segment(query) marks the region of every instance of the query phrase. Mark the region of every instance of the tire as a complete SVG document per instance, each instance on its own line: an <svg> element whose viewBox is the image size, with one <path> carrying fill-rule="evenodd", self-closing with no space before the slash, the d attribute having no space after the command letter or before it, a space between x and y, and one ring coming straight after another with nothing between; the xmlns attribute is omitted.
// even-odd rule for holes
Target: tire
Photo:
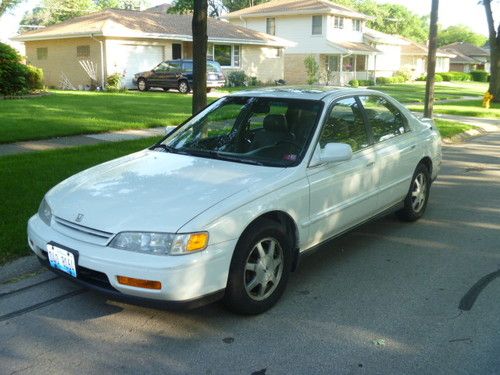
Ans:
<svg viewBox="0 0 500 375"><path fill-rule="evenodd" d="M410 188L408 193L404 201L404 208L396 212L396 214L401 221L412 222L417 220L422 217L427 206L431 183L430 173L427 167L423 164L419 164L416 169L412 177Z"/></svg>
<svg viewBox="0 0 500 375"><path fill-rule="evenodd" d="M144 91L148 91L150 88L145 79L144 78L140 78L137 83L137 87L139 91L144 92Z"/></svg>
<svg viewBox="0 0 500 375"><path fill-rule="evenodd" d="M228 281L223 302L229 310L239 314L250 315L259 314L271 308L279 299L285 290L292 264L292 247L290 239L281 226L274 222L266 219L259 222L246 230L239 240L232 258L229 272Z"/></svg>
<svg viewBox="0 0 500 375"><path fill-rule="evenodd" d="M180 80L178 84L178 91L183 94L186 94L190 92L190 87L187 81L185 80Z"/></svg>

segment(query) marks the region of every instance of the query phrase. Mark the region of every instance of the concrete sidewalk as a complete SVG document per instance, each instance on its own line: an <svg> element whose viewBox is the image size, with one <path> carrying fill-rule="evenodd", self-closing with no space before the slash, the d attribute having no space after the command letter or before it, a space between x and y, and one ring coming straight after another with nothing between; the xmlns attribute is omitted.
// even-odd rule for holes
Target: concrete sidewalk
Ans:
<svg viewBox="0 0 500 375"><path fill-rule="evenodd" d="M109 142L115 142L166 135L167 132L175 128L175 126L170 126L166 127L157 127L148 129L132 130L125 130L112 132L92 134L60 137L48 139L19 142L4 144L0 144L0 156L18 154L31 152L80 146Z"/></svg>

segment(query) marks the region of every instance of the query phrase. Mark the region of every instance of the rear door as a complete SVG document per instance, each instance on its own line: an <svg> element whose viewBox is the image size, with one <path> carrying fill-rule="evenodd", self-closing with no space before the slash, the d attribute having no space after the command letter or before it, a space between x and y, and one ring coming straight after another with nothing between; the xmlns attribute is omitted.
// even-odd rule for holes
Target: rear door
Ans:
<svg viewBox="0 0 500 375"><path fill-rule="evenodd" d="M168 71L168 66L169 66L167 62L163 62L154 68L151 75L148 79L148 82L150 86L155 87L165 87L166 77L166 75Z"/></svg>
<svg viewBox="0 0 500 375"><path fill-rule="evenodd" d="M374 173L375 155L366 126L359 101L354 97L348 97L337 101L330 110L330 114L323 126L317 148L322 148L328 143L346 143L350 145L353 151L352 159L344 162L323 164L317 166L309 167L307 172L310 185L310 219L309 223L311 244L316 244L344 231L350 227L369 218L376 209L376 177Z"/></svg>
<svg viewBox="0 0 500 375"><path fill-rule="evenodd" d="M168 68L165 77L164 87L171 88L177 88L178 84L178 80L181 76L181 68L182 62L180 61L169 61L168 64Z"/></svg>
<svg viewBox="0 0 500 375"><path fill-rule="evenodd" d="M377 161L375 168L378 177L379 205L382 210L402 201L406 195L410 186L410 181L418 161L419 153L414 135L411 131L406 118L395 106L382 96L376 95L359 96L366 115L369 130L372 132Z"/></svg>

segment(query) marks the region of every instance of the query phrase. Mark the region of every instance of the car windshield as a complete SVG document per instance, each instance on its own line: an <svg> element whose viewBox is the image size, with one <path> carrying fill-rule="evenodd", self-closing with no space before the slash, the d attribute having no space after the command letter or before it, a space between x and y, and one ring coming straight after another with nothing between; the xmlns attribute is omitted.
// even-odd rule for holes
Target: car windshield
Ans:
<svg viewBox="0 0 500 375"><path fill-rule="evenodd" d="M254 97L235 97L223 98L208 107L170 135L154 149L171 152L259 165L286 167L298 164L302 159L305 153L311 136L320 115L323 105L321 101Z"/></svg>

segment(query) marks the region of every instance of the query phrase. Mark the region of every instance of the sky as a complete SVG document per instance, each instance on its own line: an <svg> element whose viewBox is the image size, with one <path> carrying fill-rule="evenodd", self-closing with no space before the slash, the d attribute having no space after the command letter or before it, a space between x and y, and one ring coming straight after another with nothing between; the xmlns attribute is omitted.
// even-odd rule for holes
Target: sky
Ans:
<svg viewBox="0 0 500 375"><path fill-rule="evenodd" d="M486 20L483 6L478 5L478 0L440 0L439 19L439 23L444 27L459 24L464 24L472 28L475 32L488 35ZM0 40L4 41L15 34L18 28L19 23L26 11L35 7L42 2L39 0L24 0L14 11L3 16L0 20ZM404 5L416 13L422 15L429 15L431 7L431 0L375 0L380 3L395 3ZM497 25L500 21L500 1L494 6L494 15ZM162 3L169 2L168 0L150 0L151 7Z"/></svg>

